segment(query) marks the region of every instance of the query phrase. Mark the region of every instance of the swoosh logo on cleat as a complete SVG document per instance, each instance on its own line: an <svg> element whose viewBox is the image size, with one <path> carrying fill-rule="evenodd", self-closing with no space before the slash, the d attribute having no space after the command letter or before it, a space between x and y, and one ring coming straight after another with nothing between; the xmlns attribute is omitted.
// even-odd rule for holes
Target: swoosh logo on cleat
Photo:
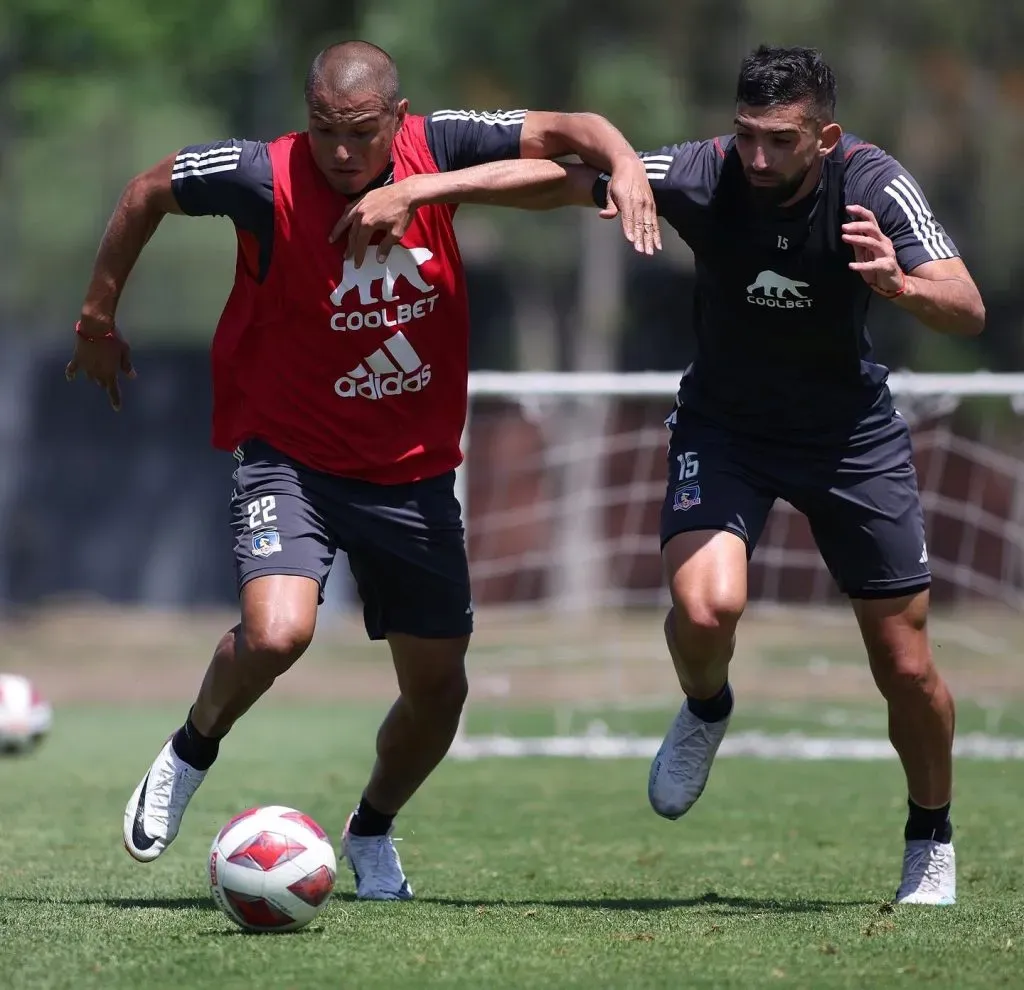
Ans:
<svg viewBox="0 0 1024 990"><path fill-rule="evenodd" d="M144 808L149 774L147 774L140 791L132 831L132 841L136 848L143 851L150 849L156 841L156 837L149 836L144 830Z"/></svg>

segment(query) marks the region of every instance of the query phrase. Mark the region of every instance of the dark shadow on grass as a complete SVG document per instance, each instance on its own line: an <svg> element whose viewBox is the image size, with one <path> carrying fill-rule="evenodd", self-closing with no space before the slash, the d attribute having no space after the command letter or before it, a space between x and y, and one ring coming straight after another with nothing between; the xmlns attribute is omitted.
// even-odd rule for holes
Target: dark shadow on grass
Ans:
<svg viewBox="0 0 1024 990"><path fill-rule="evenodd" d="M217 908L212 899L191 897L175 898L70 898L48 897L8 897L0 899L0 905L6 902L14 902L38 904L100 905L124 910L145 909L160 909L184 911L197 909L206 912L216 912ZM315 923L295 932L255 932L241 929L228 923L228 927L216 929L204 929L194 933L201 937L227 937L238 936L251 937L279 935L301 936L323 932L323 927Z"/></svg>
<svg viewBox="0 0 1024 990"><path fill-rule="evenodd" d="M211 898L186 897L178 898L169 897L139 898L126 897L122 898L90 898L68 897L23 897L14 897L0 898L0 903L9 902L16 902L38 904L56 904L97 905L128 910L135 909L200 910L213 911L217 909Z"/></svg>
<svg viewBox="0 0 1024 990"><path fill-rule="evenodd" d="M606 897L559 899L468 899L424 896L416 899L423 903L467 908L488 907L534 908L542 907L641 912L693 908L717 914L804 914L827 913L835 909L878 905L878 900L783 899L722 896L712 890L700 896L676 898L616 898ZM340 900L354 900L354 894L343 893L335 895Z"/></svg>
<svg viewBox="0 0 1024 990"><path fill-rule="evenodd" d="M709 891L699 896L675 898L616 898L606 897L559 899L532 898L528 899L477 898L473 899L445 897L418 896L414 902L462 908L494 907L523 908L540 907L599 910L648 912L692 908L719 914L805 914L826 913L838 909L879 905L877 900L784 899L725 896ZM100 905L125 910L146 909L218 911L212 899L195 897L107 898L22 897L0 898L0 903L11 903ZM332 899L345 902L356 902L356 896L350 892L336 892Z"/></svg>
<svg viewBox="0 0 1024 990"><path fill-rule="evenodd" d="M263 932L244 930L237 927L232 927L225 929L206 929L200 930L195 933L198 937L217 938L244 937L249 938L269 937L290 938L300 938L323 933L325 927L318 925L311 925L296 931L288 932L281 932L269 931Z"/></svg>

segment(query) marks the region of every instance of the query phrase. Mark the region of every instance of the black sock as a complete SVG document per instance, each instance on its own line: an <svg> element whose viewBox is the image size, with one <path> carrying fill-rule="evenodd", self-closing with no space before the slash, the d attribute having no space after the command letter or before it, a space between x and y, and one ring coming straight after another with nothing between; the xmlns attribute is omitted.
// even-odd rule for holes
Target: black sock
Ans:
<svg viewBox="0 0 1024 990"><path fill-rule="evenodd" d="M692 714L702 721L711 723L721 721L730 715L733 707L733 694L728 682L719 692L709 699L697 699L687 696L687 705Z"/></svg>
<svg viewBox="0 0 1024 990"><path fill-rule="evenodd" d="M183 726L177 730L172 740L172 746L177 756L196 770L204 771L208 769L216 759L219 751L220 739L206 736L200 733L194 725L191 718L191 708Z"/></svg>
<svg viewBox="0 0 1024 990"><path fill-rule="evenodd" d="M386 834L392 825L395 816L383 814L375 809L369 804L364 795L361 799L356 812L351 821L349 828L350 833L357 836L381 836Z"/></svg>
<svg viewBox="0 0 1024 990"><path fill-rule="evenodd" d="M909 811L905 831L905 840L929 840L945 843L950 842L952 837L952 827L950 819L950 806L949 802L941 808L933 809L923 808L915 803L912 799L908 799L908 807Z"/></svg>

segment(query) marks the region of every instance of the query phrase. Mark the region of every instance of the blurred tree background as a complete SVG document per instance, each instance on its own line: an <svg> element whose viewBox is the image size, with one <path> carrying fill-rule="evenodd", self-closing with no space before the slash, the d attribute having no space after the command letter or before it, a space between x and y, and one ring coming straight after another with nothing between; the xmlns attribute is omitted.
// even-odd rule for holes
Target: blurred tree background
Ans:
<svg viewBox="0 0 1024 990"><path fill-rule="evenodd" d="M1018 165L1024 156L1024 6L993 0L964 4L948 0L860 0L678 0L670 5L652 0L554 0L524 5L478 0L391 0L386 4L341 0L176 0L6 0L0 9L0 330L43 339L66 335L80 304L98 237L122 187L133 174L184 144L235 136L267 138L303 126L302 79L312 55L331 42L359 36L387 48L399 62L405 92L417 113L441 107L591 109L607 114L640 149L729 131L735 74L742 54L763 40L821 47L840 77L840 120L846 128L894 153L915 174L977 277L989 304L989 330L977 341L957 341L919 330L894 307L875 307L876 336L888 361L917 370L1018 369L1024 366L1024 192ZM476 367L564 367L676 368L685 358L689 257L676 240L657 262L632 259L611 228L582 210L540 215L466 209L458 220L471 273ZM235 242L227 221L170 219L150 244L121 308L121 321L134 341L207 342L230 284ZM592 294L603 286L609 298L596 305Z"/></svg>

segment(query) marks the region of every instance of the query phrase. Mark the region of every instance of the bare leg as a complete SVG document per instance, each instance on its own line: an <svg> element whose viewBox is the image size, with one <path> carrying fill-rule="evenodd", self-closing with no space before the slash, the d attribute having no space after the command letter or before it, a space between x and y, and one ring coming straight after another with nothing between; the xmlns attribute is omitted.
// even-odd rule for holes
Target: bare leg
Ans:
<svg viewBox="0 0 1024 990"><path fill-rule="evenodd" d="M739 537L729 532L697 531L680 534L669 541L663 550L663 561L674 604L665 622L666 639L680 685L688 697L700 699L712 697L721 691L728 679L728 668L734 650L736 626L746 604L747 582L746 546Z"/></svg>
<svg viewBox="0 0 1024 990"><path fill-rule="evenodd" d="M724 531L695 531L676 535L664 546L663 560L674 605L665 622L666 638L678 678L687 699L673 721L652 764L648 782L648 797L654 811L673 821L687 812L703 793L716 754L726 732L732 709L732 695L727 686L737 624L746 604L746 546L738 536Z"/></svg>
<svg viewBox="0 0 1024 990"><path fill-rule="evenodd" d="M464 663L470 637L451 639L428 639L393 633L388 635L401 693L380 727L377 738L377 757L365 793L366 801L382 814L393 816L403 807L447 753L454 738L467 694L467 682Z"/></svg>
<svg viewBox="0 0 1024 990"><path fill-rule="evenodd" d="M126 850L136 859L145 863L157 859L176 838L186 808L218 754L219 741L237 720L304 651L313 635L318 599L318 583L306 577L276 575L253 578L241 591L241 623L221 638L188 719L161 750L133 794L124 812L123 835Z"/></svg>
<svg viewBox="0 0 1024 990"><path fill-rule="evenodd" d="M955 725L954 702L946 685L933 664L926 628L929 597L928 591L890 599L854 599L853 605L869 656L873 676L888 705L890 739L903 764L909 795L902 874L896 897L897 904L952 905L956 900L956 871L949 811L952 792L952 747Z"/></svg>
<svg viewBox="0 0 1024 990"><path fill-rule="evenodd" d="M910 799L923 808L938 808L950 803L952 791L952 746L955 724L955 707L950 691L934 665L927 634L928 591L909 596L879 600L857 599L853 604L868 653L874 679L888 705L890 739L903 764Z"/></svg>
<svg viewBox="0 0 1024 990"><path fill-rule="evenodd" d="M207 671L192 710L191 719L196 729L205 736L219 738L226 734L234 724L304 652L312 638L315 626L319 592L317 583L308 577L290 575L269 575L251 580L241 589L241 622L221 638Z"/></svg>
<svg viewBox="0 0 1024 990"><path fill-rule="evenodd" d="M467 690L464 660L470 637L428 639L395 633L388 635L401 693L381 725L377 738L377 759L356 813L351 816L343 836L342 849L356 879L357 895L360 899L405 900L414 896L391 837L391 821L445 756L456 733Z"/></svg>

